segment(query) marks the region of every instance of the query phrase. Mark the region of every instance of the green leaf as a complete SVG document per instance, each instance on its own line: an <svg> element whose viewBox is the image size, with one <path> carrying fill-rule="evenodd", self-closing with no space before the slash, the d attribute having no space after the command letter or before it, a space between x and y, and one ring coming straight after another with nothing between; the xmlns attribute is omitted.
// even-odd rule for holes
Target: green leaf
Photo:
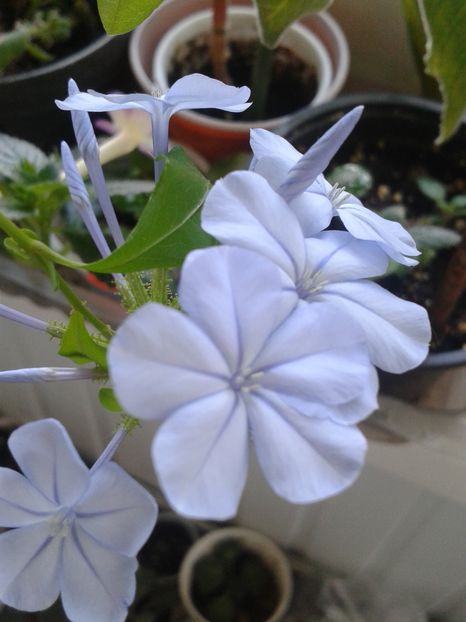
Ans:
<svg viewBox="0 0 466 622"><path fill-rule="evenodd" d="M102 405L106 409L111 412L123 412L123 409L119 403L112 389L108 388L101 388L98 394L99 400Z"/></svg>
<svg viewBox="0 0 466 622"><path fill-rule="evenodd" d="M466 195L456 195L451 199L450 203L449 203L452 208L455 215L464 215L466 208Z"/></svg>
<svg viewBox="0 0 466 622"><path fill-rule="evenodd" d="M22 56L27 50L31 37L29 30L25 29L21 29L0 34L0 74L12 63Z"/></svg>
<svg viewBox="0 0 466 622"><path fill-rule="evenodd" d="M58 353L61 355L69 358L78 364L85 364L90 362L94 362L100 367L105 369L107 365L106 356L106 348L96 342L87 330L83 316L74 310L71 314L69 323L62 338L60 347Z"/></svg>
<svg viewBox="0 0 466 622"><path fill-rule="evenodd" d="M83 266L90 271L104 273L131 272L162 267L168 268L180 265L191 250L212 245L213 239L201 229L199 211L210 184L184 154L180 148L174 148L165 159L165 164L160 178L137 224L128 236L124 244L106 258Z"/></svg>
<svg viewBox="0 0 466 622"><path fill-rule="evenodd" d="M130 31L140 24L145 19L161 4L163 0L97 0L98 10L103 26L107 33L112 35L123 34Z"/></svg>
<svg viewBox="0 0 466 622"><path fill-rule="evenodd" d="M423 194L435 202L441 202L445 200L446 196L446 189L444 185L438 181L434 179L427 177L421 177L416 180L418 187Z"/></svg>
<svg viewBox="0 0 466 622"><path fill-rule="evenodd" d="M34 145L26 141L4 134L0 134L0 177L8 178L18 181L21 179L22 162L27 161L38 171L42 169L50 164L49 158L39 149Z"/></svg>
<svg viewBox="0 0 466 622"><path fill-rule="evenodd" d="M270 48L274 48L285 29L295 21L307 14L322 10L329 6L333 0L294 0L290 2L290 0L255 0L259 16L261 39L262 43Z"/></svg>
<svg viewBox="0 0 466 622"><path fill-rule="evenodd" d="M401 223L402 224L405 222L407 214L406 213L406 207L402 205L391 205L381 209L378 213L381 216L389 220Z"/></svg>
<svg viewBox="0 0 466 622"><path fill-rule="evenodd" d="M346 191L354 195L359 198L363 198L370 191L373 186L373 176L367 168L359 164L353 163L345 163L334 168L331 172L328 177L329 182L333 185L337 183L339 187L344 187Z"/></svg>
<svg viewBox="0 0 466 622"><path fill-rule="evenodd" d="M440 134L436 142L441 143L448 139L455 131L459 125L466 109L466 37L465 33L466 15L466 2L462 0L419 0L422 16L427 36L426 57L425 55L426 72L436 78L441 91L444 105L442 115Z"/></svg>
<svg viewBox="0 0 466 622"><path fill-rule="evenodd" d="M461 236L455 231L441 227L432 225L416 225L409 228L409 233L411 234L420 250L425 249L439 250L449 248L457 245L461 240Z"/></svg>

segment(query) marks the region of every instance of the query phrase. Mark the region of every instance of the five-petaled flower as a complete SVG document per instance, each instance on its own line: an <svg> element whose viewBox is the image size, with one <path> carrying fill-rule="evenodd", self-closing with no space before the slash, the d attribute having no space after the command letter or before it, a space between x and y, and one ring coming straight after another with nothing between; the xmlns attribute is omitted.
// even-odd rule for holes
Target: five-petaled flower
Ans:
<svg viewBox="0 0 466 622"><path fill-rule="evenodd" d="M418 264L412 257L420 254L412 237L401 224L384 219L374 212L364 207L358 199L341 188L332 187L322 174L331 160L360 118L363 109L362 105L349 112L327 131L304 155L299 152L285 139L264 129L251 129L251 145L254 155L250 168L267 179L274 189L286 199L299 219L305 236L310 237L327 228L333 216L338 216L349 233L358 239L376 242L390 258L402 264L411 266Z"/></svg>
<svg viewBox="0 0 466 622"><path fill-rule="evenodd" d="M129 413L140 418L164 420L152 446L153 460L162 487L171 505L179 512L189 516L225 519L235 515L247 472L249 431L252 436L260 465L275 492L291 502L304 503L318 500L337 493L352 483L362 467L367 442L355 424L376 408L377 376L369 361L364 335L350 319L343 325L336 311L325 303L302 307L295 292L285 289L281 271L267 259L244 249L224 246L191 253L183 266L180 285L180 304L187 314L153 303L141 307L125 320L110 343L108 355L110 374L118 400Z"/></svg>
<svg viewBox="0 0 466 622"><path fill-rule="evenodd" d="M24 425L12 433L9 440L9 447L24 475L7 468L0 468L0 525L10 529L0 535L0 601L23 611L37 611L50 607L60 594L66 615L75 622L116 622L125 620L128 607L134 597L137 562L135 556L150 534L156 522L157 506L146 490L114 463L105 462L90 471L81 460L62 425L55 420L47 419Z"/></svg>
<svg viewBox="0 0 466 622"><path fill-rule="evenodd" d="M253 172L241 171L232 173L216 183L206 200L202 215L202 224L205 230L223 243L236 245L261 253L278 265L289 279L289 286L307 303L325 302L338 312L341 322L346 322L347 317L358 323L366 338L372 362L379 368L395 373L404 372L420 364L427 355L431 332L426 310L417 304L400 299L369 279L384 274L388 261L386 253L376 242L357 239L343 231L325 231L310 238L305 238L297 216L281 195L274 191L264 178Z"/></svg>

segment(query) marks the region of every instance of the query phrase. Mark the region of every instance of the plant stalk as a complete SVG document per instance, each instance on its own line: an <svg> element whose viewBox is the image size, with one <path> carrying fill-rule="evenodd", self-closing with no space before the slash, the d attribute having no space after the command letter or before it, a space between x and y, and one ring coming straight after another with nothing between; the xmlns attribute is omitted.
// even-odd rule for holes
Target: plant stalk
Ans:
<svg viewBox="0 0 466 622"><path fill-rule="evenodd" d="M265 115L266 103L268 97L271 78L273 50L267 47L258 41L250 83L252 94L253 105L249 108L247 116L248 120L256 121L264 118Z"/></svg>
<svg viewBox="0 0 466 622"><path fill-rule="evenodd" d="M225 83L231 83L231 79L229 78L226 66L226 48L225 27L227 7L227 0L213 0L213 26L211 44L211 55L213 71L213 77Z"/></svg>

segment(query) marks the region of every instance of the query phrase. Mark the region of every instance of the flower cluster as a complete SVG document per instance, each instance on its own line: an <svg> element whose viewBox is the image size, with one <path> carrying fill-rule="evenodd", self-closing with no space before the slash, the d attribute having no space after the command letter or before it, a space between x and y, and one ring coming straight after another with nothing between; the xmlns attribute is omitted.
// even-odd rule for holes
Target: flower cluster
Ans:
<svg viewBox="0 0 466 622"><path fill-rule="evenodd" d="M113 239L114 250L102 234L84 183L68 147L62 145L62 162L71 197L103 258L86 268L111 273L129 315L115 333L90 313L53 271L54 263L81 267L21 233L4 219L0 223L18 245L45 265L74 308L67 328L53 327L0 305L0 315L61 339L61 353L94 367L25 369L0 372L0 381L107 379L115 402L131 418L162 422L152 445L152 459L161 488L173 509L189 517L225 519L235 516L247 475L250 439L266 479L277 494L294 504L318 501L340 492L354 481L362 469L367 441L356 425L377 408L378 379L375 367L399 374L420 364L427 354L430 330L425 309L394 296L369 279L384 274L390 259L408 265L416 264L416 244L404 229L373 214L342 188L330 187L322 173L361 116L362 108L356 108L340 120L303 156L282 138L262 129L251 131L251 170L230 173L206 193L205 183L179 153L166 156L170 114L190 107L242 111L248 106L249 89L229 87L201 75L183 77L163 96L84 94L71 82L69 98L57 105L72 112L77 142ZM126 433L122 427L90 471L82 464L61 425L49 420L24 425L10 438L10 446L25 476L0 468L0 525L13 529L0 535L0 600L27 611L45 608L61 594L67 616L79 622L123 620L134 593L135 556L155 523L156 505L137 483L109 460ZM88 112L135 109L149 115L155 160L156 188L134 231L124 240L104 182L99 153ZM166 293L166 268L183 262L175 297ZM91 322L99 334L89 334L84 321ZM337 218L345 230L331 228Z"/></svg>

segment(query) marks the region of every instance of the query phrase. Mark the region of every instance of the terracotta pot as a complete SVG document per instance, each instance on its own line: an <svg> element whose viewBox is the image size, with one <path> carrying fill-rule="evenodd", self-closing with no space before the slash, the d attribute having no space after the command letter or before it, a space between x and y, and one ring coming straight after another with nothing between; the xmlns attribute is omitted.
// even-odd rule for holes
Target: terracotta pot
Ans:
<svg viewBox="0 0 466 622"><path fill-rule="evenodd" d="M82 90L89 88L105 92L117 89L128 90L132 84L131 75L126 57L129 36L108 37L102 36L74 54L42 67L17 74L0 78L0 131L29 141L47 151L57 146L61 140L74 141L70 115L56 108L55 99L66 98L68 79L74 78Z"/></svg>
<svg viewBox="0 0 466 622"><path fill-rule="evenodd" d="M165 34L172 28L181 29L180 20L197 12L211 9L211 0L185 0L165 3L133 33L130 45L130 63L136 79L144 91L150 92L157 88L157 82L162 82L162 89L167 89L167 79L153 76L153 60L159 68L166 67L170 61L164 57L164 49L172 50L171 36L163 41ZM289 120L293 115L255 123L228 122L210 118L196 112L182 112L173 117L170 130L172 138L178 142L188 144L211 161L227 155L248 149L249 129L253 126L275 128ZM304 55L317 59L322 86L315 99L315 103L326 101L333 97L341 88L348 72L349 58L348 50L344 36L335 21L328 14L315 14L305 20L305 28L312 34L311 38L319 41ZM251 3L247 0L234 0L232 8L249 7Z"/></svg>
<svg viewBox="0 0 466 622"><path fill-rule="evenodd" d="M389 94L364 94L347 96L301 114L294 122L283 129L284 136L301 149L307 148L341 116L355 106L361 104L365 106L363 117L341 150L341 154L350 153L356 144L363 144L364 134L381 138L385 128L390 128L386 138L387 144L393 143L401 155L412 154L413 159L431 147L438 133L441 107L437 102L409 96ZM466 349L460 349L447 352L429 354L424 363L416 369L401 375L379 372L381 391L420 408L457 413L466 411ZM463 123L456 134L446 144L434 149L435 163L446 162L447 168L465 178L464 157L466 150L466 123ZM431 175L435 176L435 167Z"/></svg>
<svg viewBox="0 0 466 622"><path fill-rule="evenodd" d="M223 528L210 532L198 540L189 551L182 564L179 575L179 591L182 602L192 622L210 622L199 611L193 601L191 592L196 563L204 557L210 554L217 545L228 540L238 540L240 544L263 560L273 573L275 578L279 593L276 607L273 613L265 622L278 622L284 618L290 604L292 593L292 582L290 565L287 558L280 548L270 539L258 532L240 527Z"/></svg>

